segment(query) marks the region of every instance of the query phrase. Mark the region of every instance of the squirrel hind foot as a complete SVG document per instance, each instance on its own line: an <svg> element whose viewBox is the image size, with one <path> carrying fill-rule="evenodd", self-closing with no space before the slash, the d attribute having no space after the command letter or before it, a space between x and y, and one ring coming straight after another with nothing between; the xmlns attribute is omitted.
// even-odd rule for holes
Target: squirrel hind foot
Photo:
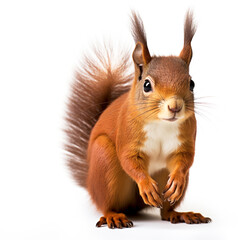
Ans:
<svg viewBox="0 0 240 240"><path fill-rule="evenodd" d="M118 228L120 229L125 228L129 228L133 227L133 223L127 218L125 214L120 213L116 213L113 212L109 213L108 213L104 216L100 218L100 220L96 223L96 227L100 227L106 224L111 229Z"/></svg>
<svg viewBox="0 0 240 240"><path fill-rule="evenodd" d="M186 212L182 212L171 211L164 213L162 216L162 220L170 221L172 223L179 223L184 222L188 224L195 224L206 223L210 223L211 221L211 219L207 217L202 216L200 213Z"/></svg>

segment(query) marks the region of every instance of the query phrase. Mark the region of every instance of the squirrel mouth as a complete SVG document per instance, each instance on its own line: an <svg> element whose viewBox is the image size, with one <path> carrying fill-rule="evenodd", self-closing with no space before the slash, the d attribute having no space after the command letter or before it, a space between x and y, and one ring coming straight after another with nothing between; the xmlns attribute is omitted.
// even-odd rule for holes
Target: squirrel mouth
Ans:
<svg viewBox="0 0 240 240"><path fill-rule="evenodd" d="M164 118L163 120L169 121L172 122L176 121L178 118L176 118L176 113L174 113L173 117L169 118Z"/></svg>
<svg viewBox="0 0 240 240"><path fill-rule="evenodd" d="M178 118L177 119L174 115L174 117L166 119L164 119L164 120L172 122L176 121Z"/></svg>

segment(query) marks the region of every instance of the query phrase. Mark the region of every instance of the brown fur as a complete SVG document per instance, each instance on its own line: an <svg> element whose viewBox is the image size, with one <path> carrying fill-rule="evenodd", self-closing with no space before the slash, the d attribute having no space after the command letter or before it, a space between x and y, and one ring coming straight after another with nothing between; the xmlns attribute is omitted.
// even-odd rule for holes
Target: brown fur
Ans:
<svg viewBox="0 0 240 240"><path fill-rule="evenodd" d="M132 23L132 35L134 39L136 45L139 41L140 42L144 45L147 46L147 40L145 31L144 26L142 20L139 15L135 12L133 10L132 15L132 19L131 17Z"/></svg>
<svg viewBox="0 0 240 240"><path fill-rule="evenodd" d="M196 25L193 24L193 16L192 12L188 11L186 15L185 23L184 28L184 46L180 54L180 58L182 58L189 66L192 57L192 53L191 42L194 35L196 31Z"/></svg>
<svg viewBox="0 0 240 240"><path fill-rule="evenodd" d="M112 61L114 57L116 58L112 52L111 48L104 48L102 51L98 50L93 51L96 57L91 59L86 57L81 69L78 69L74 80L72 84L71 95L68 102L66 119L67 125L65 131L67 135L67 141L65 147L67 153L68 165L75 179L79 185L86 187L86 181L88 173L88 164L86 160L87 156L87 149L90 132L97 121L101 113L106 109L109 104L124 93L129 91L132 78L132 73L129 74L129 54L124 53L118 57L117 55L119 63L113 65Z"/></svg>
<svg viewBox="0 0 240 240"><path fill-rule="evenodd" d="M192 39L196 31L196 26L197 25L193 24L193 13L190 11L188 11L186 15L184 27L184 45L192 44L191 43Z"/></svg>
<svg viewBox="0 0 240 240"><path fill-rule="evenodd" d="M146 34L144 28L143 23L140 17L134 12L132 12L132 34L135 41L136 45L135 49L133 53L133 58L136 64L139 65L140 63L140 65L148 63L151 61L151 57L148 49L147 44Z"/></svg>
<svg viewBox="0 0 240 240"><path fill-rule="evenodd" d="M84 71L79 74L73 86L73 93L70 99L68 117L68 132L69 142L66 147L70 154L69 165L77 182L86 187L93 201L97 207L104 215L97 224L98 228L105 223L111 228L131 227L132 223L123 213L138 210L148 206L161 207L162 220L169 220L173 222L199 223L209 221L209 219L195 213L178 213L173 210L179 205L185 194L188 182L189 169L193 162L195 151L196 123L194 112L194 98L190 88L189 64L191 59L190 43L195 32L191 14L187 14L185 25L185 42L184 47L179 57L162 57L150 56L145 33L141 19L137 14L133 13L132 21L133 25L133 34L136 44L133 54L133 60L135 67L135 75L133 83L129 90L130 75L126 76L127 61L125 57L117 68L112 68L109 54L106 61L102 61L102 56L98 53L99 61L105 68L101 68L88 59ZM166 168L150 175L149 168L151 157L143 148L147 140L147 134L144 129L147 123L163 122L168 124L177 118L179 135L175 136L181 144L174 150L166 155ZM146 80L151 82L152 90L148 92L143 91ZM180 109L176 113L172 109Z"/></svg>

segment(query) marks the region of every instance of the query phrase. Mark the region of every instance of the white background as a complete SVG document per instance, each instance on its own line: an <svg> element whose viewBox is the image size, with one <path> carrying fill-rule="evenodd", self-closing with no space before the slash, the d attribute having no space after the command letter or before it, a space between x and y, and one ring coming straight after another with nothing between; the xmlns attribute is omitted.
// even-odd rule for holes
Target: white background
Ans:
<svg viewBox="0 0 240 240"><path fill-rule="evenodd" d="M0 1L0 238L5 240L12 239L123 239L208 239L239 239L239 211L238 207L239 197L239 105L240 37L239 32L240 14L238 1L123 1L59 1ZM190 173L190 183L185 199L179 209L187 211L198 211L214 220L211 224L194 225L180 224L175 225L160 220L158 212L153 209L144 214L133 219L135 227L131 229L110 230L106 227L96 229L95 224L101 215L90 202L88 194L73 182L66 167L62 146L65 138L62 132L65 107L73 74L83 53L87 51L92 43L110 40L132 50L134 46L129 27L129 15L132 9L139 11L145 24L150 52L163 55L179 55L183 44L183 24L185 12L189 8L193 8L198 29L192 43L194 53L190 72L196 84L196 97L207 97L200 100L209 104L199 109L198 126L195 161Z"/></svg>

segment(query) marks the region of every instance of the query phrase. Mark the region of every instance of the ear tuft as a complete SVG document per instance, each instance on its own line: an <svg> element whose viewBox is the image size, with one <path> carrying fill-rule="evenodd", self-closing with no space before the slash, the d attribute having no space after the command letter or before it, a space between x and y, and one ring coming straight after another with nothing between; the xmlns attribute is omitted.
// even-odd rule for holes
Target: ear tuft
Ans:
<svg viewBox="0 0 240 240"><path fill-rule="evenodd" d="M188 10L186 14L184 28L184 45L191 44L192 39L195 33L197 28L196 27L196 26L193 22L193 15L192 11Z"/></svg>
<svg viewBox="0 0 240 240"><path fill-rule="evenodd" d="M132 27L132 35L134 39L135 43L136 44L138 43L136 42L141 42L142 44L147 45L147 42L146 35L142 19L141 18L136 12L132 11L131 22L132 24L131 29Z"/></svg>
<svg viewBox="0 0 240 240"><path fill-rule="evenodd" d="M191 42L194 35L196 31L196 26L193 22L193 13L189 10L186 14L184 28L184 46L180 54L180 58L182 58L189 66L192 57L192 53Z"/></svg>
<svg viewBox="0 0 240 240"><path fill-rule="evenodd" d="M151 57L148 49L146 36L142 20L139 15L132 11L132 15L131 19L132 25L132 34L136 44L133 54L133 58L134 62L138 65L142 64L146 64L150 62L151 61Z"/></svg>

